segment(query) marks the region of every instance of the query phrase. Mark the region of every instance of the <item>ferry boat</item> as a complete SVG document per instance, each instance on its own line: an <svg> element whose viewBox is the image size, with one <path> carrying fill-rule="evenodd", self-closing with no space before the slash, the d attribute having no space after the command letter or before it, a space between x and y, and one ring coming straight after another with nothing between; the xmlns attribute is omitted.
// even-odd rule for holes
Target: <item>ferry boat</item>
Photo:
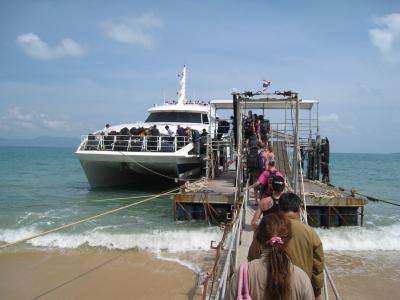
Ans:
<svg viewBox="0 0 400 300"><path fill-rule="evenodd" d="M186 99L186 68L184 65L180 78L180 90L177 101L166 101L161 105L148 108L149 115L144 122L128 123L111 126L88 135L82 136L80 144L76 152L91 187L105 187L123 185L143 185L143 177L151 177L151 183L155 180L171 180L176 182L180 180L198 176L200 174L204 155L193 142L190 135L176 135L178 127L194 129L201 134L204 128L213 138L216 130L216 115L209 102L203 101L190 101ZM157 130L151 130L156 126Z"/></svg>

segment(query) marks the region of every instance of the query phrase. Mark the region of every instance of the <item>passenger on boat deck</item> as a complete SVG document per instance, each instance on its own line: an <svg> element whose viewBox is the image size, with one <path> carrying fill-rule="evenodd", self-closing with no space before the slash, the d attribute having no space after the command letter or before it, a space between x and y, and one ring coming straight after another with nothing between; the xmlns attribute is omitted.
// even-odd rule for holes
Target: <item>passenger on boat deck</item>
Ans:
<svg viewBox="0 0 400 300"><path fill-rule="evenodd" d="M186 127L185 130L185 135L184 133L186 140L190 140L192 136L192 129L190 127Z"/></svg>
<svg viewBox="0 0 400 300"><path fill-rule="evenodd" d="M185 133L185 129L179 125L177 125L176 136L178 136L177 140L178 142L178 148L182 148L184 145L184 139Z"/></svg>
<svg viewBox="0 0 400 300"><path fill-rule="evenodd" d="M174 132L170 129L168 125L166 125L165 128L167 132L167 134L171 137L175 136L174 135Z"/></svg>
<svg viewBox="0 0 400 300"><path fill-rule="evenodd" d="M252 227L254 231L257 229L257 224L261 216L261 215L265 216L280 210L280 198L282 194L285 187L285 179L281 174L277 172L272 178L272 195L267 197L262 198L259 203L256 211L251 222Z"/></svg>
<svg viewBox="0 0 400 300"><path fill-rule="evenodd" d="M160 133L156 125L153 125L150 130L150 135L155 136L159 136L160 134Z"/></svg>
<svg viewBox="0 0 400 300"><path fill-rule="evenodd" d="M308 275L311 280L316 300L322 300L321 289L324 284L324 276L323 272L324 268L324 255L322 243L318 235L314 229L300 221L300 214L301 200L295 193L286 193L281 196L280 201L280 209L289 219L291 223L292 239L289 241L287 250L293 264L301 268Z"/></svg>
<svg viewBox="0 0 400 300"><path fill-rule="evenodd" d="M107 135L110 133L110 124L107 123L105 126L105 128L103 130L104 135L108 136Z"/></svg>
<svg viewBox="0 0 400 300"><path fill-rule="evenodd" d="M138 134L140 137L144 137L145 133L145 131L144 127L140 127L139 129L138 127Z"/></svg>
<svg viewBox="0 0 400 300"><path fill-rule="evenodd" d="M247 282L243 282L243 278L240 277L237 270L230 280L226 295L226 299L230 300L237 299L244 299L242 291L238 291L238 280L242 279L243 285L246 285L252 300L270 299L291 300L314 300L314 294L310 280L307 275L303 270L292 263L287 252L288 242L290 243L291 235L291 228L290 223L286 216L281 213L272 214L267 217L263 217L255 234L257 242L262 246L262 252L261 257L248 263L248 278Z"/></svg>
<svg viewBox="0 0 400 300"><path fill-rule="evenodd" d="M194 151L195 154L200 154L200 134L197 129L192 129L191 131L191 135Z"/></svg>
<svg viewBox="0 0 400 300"><path fill-rule="evenodd" d="M185 129L179 125L177 125L176 135L179 136L184 136L185 134Z"/></svg>
<svg viewBox="0 0 400 300"><path fill-rule="evenodd" d="M206 129L203 129L201 134L200 141L200 154L206 154L207 141L207 137L208 133L207 133Z"/></svg>

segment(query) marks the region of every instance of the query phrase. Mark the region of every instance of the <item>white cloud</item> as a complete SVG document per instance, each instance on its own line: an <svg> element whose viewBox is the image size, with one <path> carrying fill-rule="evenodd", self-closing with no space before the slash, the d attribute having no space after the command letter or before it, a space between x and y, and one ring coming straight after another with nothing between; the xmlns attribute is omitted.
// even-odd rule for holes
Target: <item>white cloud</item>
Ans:
<svg viewBox="0 0 400 300"><path fill-rule="evenodd" d="M329 113L331 114L321 114L323 115L319 116L319 120L323 122L330 122L337 121L339 120L339 116L338 115L334 113Z"/></svg>
<svg viewBox="0 0 400 300"><path fill-rule="evenodd" d="M138 17L134 17L124 18L118 22L112 20L108 20L101 23L101 27L105 35L110 38L119 42L134 45L138 45L149 49L153 48L154 44L154 39L152 35L152 30L155 28L160 27L162 23L160 19L156 17L151 13L145 13Z"/></svg>
<svg viewBox="0 0 400 300"><path fill-rule="evenodd" d="M22 34L18 36L16 41L18 45L22 48L27 55L35 59L44 60L51 60L59 58L71 56L76 57L80 56L84 54L84 49L76 42L71 39L67 38L63 39L59 44L52 48L40 39L40 37L32 33L28 33L26 34Z"/></svg>
<svg viewBox="0 0 400 300"><path fill-rule="evenodd" d="M378 28L370 29L369 33L372 44L378 48L386 60L390 62L400 62L400 13L395 13L376 18L373 19L374 23Z"/></svg>
<svg viewBox="0 0 400 300"><path fill-rule="evenodd" d="M358 83L357 84L357 89L356 91L358 95L365 96L378 96L383 94L381 89L375 88L377 87L370 85L372 84Z"/></svg>
<svg viewBox="0 0 400 300"><path fill-rule="evenodd" d="M39 128L52 129L68 129L69 127L67 123L68 118L66 115L59 120L49 119L47 115L43 113L39 113L35 111L28 113L23 113L19 107L13 107L4 115L2 117L3 122L1 123L7 124L7 128L14 128L35 129Z"/></svg>
<svg viewBox="0 0 400 300"><path fill-rule="evenodd" d="M19 107L14 107L12 108L11 108L6 116L9 118L7 119L14 119L18 121L22 121L27 122L32 121L33 118L31 114L24 114L20 111Z"/></svg>

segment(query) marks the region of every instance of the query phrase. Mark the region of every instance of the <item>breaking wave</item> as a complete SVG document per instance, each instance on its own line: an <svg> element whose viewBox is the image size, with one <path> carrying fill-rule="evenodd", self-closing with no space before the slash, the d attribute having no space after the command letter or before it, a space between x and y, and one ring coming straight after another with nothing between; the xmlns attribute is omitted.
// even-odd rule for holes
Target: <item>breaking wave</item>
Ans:
<svg viewBox="0 0 400 300"><path fill-rule="evenodd" d="M27 243L37 247L66 248L74 249L82 246L97 247L104 247L108 249L118 249L122 250L135 248L152 252L157 253L164 251L174 253L203 250L210 250L210 240L220 241L223 232L217 227L209 227L193 230L175 230L167 231L157 230L147 233L108 233L101 230L93 230L86 232L73 234L55 233L36 238L27 242ZM0 229L0 242L11 243L30 236L41 233L40 231L33 228L23 228L19 229Z"/></svg>
<svg viewBox="0 0 400 300"><path fill-rule="evenodd" d="M345 227L325 229L318 229L317 231L321 238L325 250L333 250L342 251L346 250L353 251L396 250L400 250L400 223L396 223L388 226L366 227Z"/></svg>
<svg viewBox="0 0 400 300"><path fill-rule="evenodd" d="M94 229L79 233L54 233L39 237L29 241L27 243L36 247L44 247L66 249L74 249L85 246L90 247L103 247L109 249L115 249L124 250L133 248L154 253L168 252L169 253L178 253L192 251L206 251L210 249L210 240L219 241L222 236L222 232L218 227L174 229L168 230L157 230L141 233L118 233L118 226L99 226ZM344 227L325 229L317 229L325 250L350 251L400 250L400 223L396 223L391 225L383 226L353 227ZM16 229L0 229L0 242L5 243L11 243L30 236L41 233L40 230L33 226Z"/></svg>

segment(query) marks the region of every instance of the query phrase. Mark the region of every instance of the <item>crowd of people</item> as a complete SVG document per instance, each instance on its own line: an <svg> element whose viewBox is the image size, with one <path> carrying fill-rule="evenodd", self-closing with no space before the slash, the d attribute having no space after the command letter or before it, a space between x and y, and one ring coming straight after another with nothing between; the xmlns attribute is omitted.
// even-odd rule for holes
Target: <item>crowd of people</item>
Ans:
<svg viewBox="0 0 400 300"><path fill-rule="evenodd" d="M309 226L300 221L300 214L302 203L301 199L292 192L285 179L285 175L276 168L276 162L271 140L269 136L264 137L258 133L257 123L262 123L254 120L264 120L250 112L244 121L247 155L247 167L251 182L249 189L254 189L254 194L256 209L251 224L254 234L253 241L249 249L247 260L241 264L240 269L232 276L227 294L227 299L295 299L320 300L323 284L324 256L322 243L316 232ZM247 276L242 277L244 271Z"/></svg>
<svg viewBox="0 0 400 300"><path fill-rule="evenodd" d="M165 125L165 130L160 131L155 124L149 128L141 127L135 127L129 128L125 127L118 131L114 129L108 124L106 124L105 128L97 134L89 134L86 146L87 150L94 150L98 149L99 141L103 139L104 150L113 150L124 151L128 150L128 141L131 140L130 151L141 151L144 137L147 137L147 150L150 150L166 152L173 151L174 148L175 136L177 140L177 151L192 141L194 148L194 154L201 154L205 153L205 146L207 142L207 132L204 128L201 133L197 130L189 127L184 128L178 124L175 132L170 129L169 125ZM158 139L161 135L161 149L157 148Z"/></svg>

